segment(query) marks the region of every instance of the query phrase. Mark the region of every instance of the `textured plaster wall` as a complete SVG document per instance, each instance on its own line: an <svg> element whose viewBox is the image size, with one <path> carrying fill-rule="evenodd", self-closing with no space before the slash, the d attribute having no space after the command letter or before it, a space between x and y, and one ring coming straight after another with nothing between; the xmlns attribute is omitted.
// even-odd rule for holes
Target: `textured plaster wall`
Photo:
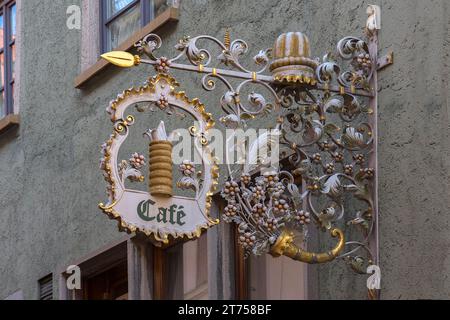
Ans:
<svg viewBox="0 0 450 320"><path fill-rule="evenodd" d="M79 74L81 31L66 29L66 7L73 4L82 5L80 0L60 1L26 1L22 14L22 46L20 102L21 127L0 135L0 273L0 299L22 288L25 298L34 299L38 296L37 280L121 236L117 231L115 222L108 220L97 208L98 202L105 200L105 185L98 167L99 147L112 128L105 111L107 104L119 92L133 85L139 85L154 71L145 67L128 70L109 69L88 84L85 90L74 89L73 80ZM380 40L382 54L389 49L396 51L395 64L381 73L380 110L380 225L383 298L397 299L432 298L446 298L450 296L449 176L450 158L449 151L448 78L449 22L447 1L417 0L386 1L374 1L381 5L383 29ZM298 1L248 0L228 1L184 0L181 5L181 17L177 26L159 30L165 44L161 54L174 54L173 46L181 36L198 34L223 35L226 26L232 26L232 34L248 41L254 54L260 49L271 45L279 33L287 31L303 31L310 37L313 54L319 56L332 48L341 37L351 34L360 36L366 19L365 8L371 1L351 0L329 1ZM365 278L356 278L342 263L337 262L320 268L318 278L319 298L364 298ZM177 73L177 77L190 97L200 96L218 119L218 99L224 90L220 85L215 93L205 94L200 88L198 75ZM57 278L55 274L55 296L57 296Z"/></svg>

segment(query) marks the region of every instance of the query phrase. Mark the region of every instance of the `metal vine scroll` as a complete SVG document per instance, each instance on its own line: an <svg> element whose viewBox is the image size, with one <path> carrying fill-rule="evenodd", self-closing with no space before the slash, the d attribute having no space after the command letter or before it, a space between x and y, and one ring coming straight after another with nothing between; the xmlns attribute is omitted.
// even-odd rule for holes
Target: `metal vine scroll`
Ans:
<svg viewBox="0 0 450 320"><path fill-rule="evenodd" d="M286 157L278 167L265 166L265 159L259 159L254 152L255 146L249 146L246 160L239 170L232 169L227 160L228 178L221 193L227 204L222 215L224 221L238 224L239 240L247 255L269 253L275 257L284 255L305 263L323 263L338 259L345 260L356 273L366 275L379 268L378 243L377 172L377 71L392 63L392 55L378 59L377 33L380 26L378 6L370 6L368 10L369 17L366 28L367 40L348 36L338 42L335 50L320 58L311 58L309 39L301 32L289 32L278 37L274 47L260 51L253 59L258 69L247 68L241 61L248 52L248 43L239 39L232 41L228 31L223 42L211 36L183 37L175 47L180 53L172 58L156 56L156 52L163 42L156 34L150 34L136 44L139 53L146 55L148 60L122 52L109 52L102 57L118 66L129 67L140 64L151 64L158 74L167 74L174 69L196 72L203 75L201 84L206 91L216 89L216 80L221 82L228 88L219 101L225 115L219 120L227 129L236 129L250 124L253 119L274 112L278 118L274 131ZM312 230L323 231L335 241L331 248L319 253L308 251L309 234ZM379 294L379 273L370 276L368 282L369 298L376 299ZM270 96L252 92L245 100L242 94L248 86L258 86ZM209 42L221 52L215 61L209 50L198 43ZM266 145L274 136L262 135L256 140L256 146ZM229 78L242 79L238 85L233 86ZM223 69L212 67L214 61L223 64ZM189 63L180 63L184 57Z"/></svg>

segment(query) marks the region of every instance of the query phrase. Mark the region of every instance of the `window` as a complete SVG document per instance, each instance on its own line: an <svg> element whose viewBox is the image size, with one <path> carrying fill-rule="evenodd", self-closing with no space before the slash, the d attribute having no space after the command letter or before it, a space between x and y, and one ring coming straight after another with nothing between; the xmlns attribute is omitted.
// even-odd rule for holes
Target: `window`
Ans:
<svg viewBox="0 0 450 320"><path fill-rule="evenodd" d="M84 282L84 300L128 300L128 286L127 263L126 259L122 261L105 271L91 277L87 277Z"/></svg>
<svg viewBox="0 0 450 320"><path fill-rule="evenodd" d="M39 280L39 299L42 300L52 300L53 298L53 278L52 274L49 275Z"/></svg>
<svg viewBox="0 0 450 320"><path fill-rule="evenodd" d="M127 51L133 48L135 43L142 39L146 35L153 32L163 26L175 25L179 20L179 10L180 0L82 0L83 12L81 40L81 72L76 78L74 82L74 87L80 89L103 70L111 65L104 60L98 58L102 53L114 50L123 51Z"/></svg>
<svg viewBox="0 0 450 320"><path fill-rule="evenodd" d="M127 241L120 240L107 246L96 251L84 258L71 264L76 265L80 268L81 282L81 289L69 290L66 285L69 275L64 271L62 274L62 280L60 283L60 300L128 300L128 273L127 250Z"/></svg>
<svg viewBox="0 0 450 320"><path fill-rule="evenodd" d="M16 45L16 6L15 1L0 1L0 69L1 73L0 78L0 119L14 112L14 100L13 98L15 75Z"/></svg>
<svg viewBox="0 0 450 320"><path fill-rule="evenodd" d="M200 238L194 241L190 241L183 244L183 278L184 300L206 300L209 298L208 291L208 272L207 249L207 235L205 232Z"/></svg>
<svg viewBox="0 0 450 320"><path fill-rule="evenodd" d="M126 40L142 27L143 27L156 17L161 11L167 8L168 4L171 5L172 1L162 0L101 0L101 48L102 52L107 52L113 50Z"/></svg>

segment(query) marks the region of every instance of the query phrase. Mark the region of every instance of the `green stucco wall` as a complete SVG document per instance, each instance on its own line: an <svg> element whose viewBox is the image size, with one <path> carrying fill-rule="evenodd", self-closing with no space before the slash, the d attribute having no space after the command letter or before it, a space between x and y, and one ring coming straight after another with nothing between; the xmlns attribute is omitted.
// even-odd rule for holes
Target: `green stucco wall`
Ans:
<svg viewBox="0 0 450 320"><path fill-rule="evenodd" d="M21 54L20 127L0 135L0 286L0 298L6 297L19 289L23 290L26 299L35 299L38 295L38 279L122 236L117 230L116 223L107 219L97 208L98 203L105 200L105 184L98 166L100 147L111 131L111 124L105 111L109 101L124 89L143 83L154 70L144 66L128 70L109 68L81 90L75 89L73 83L80 70L81 31L66 29L66 9L70 4L82 5L79 0L34 0L25 2L20 13L22 50ZM448 77L450 30L449 3L445 0L374 1L382 7L381 55L392 49L395 53L395 64L380 73L379 118L380 242L383 299L450 298L450 259L449 132ZM350 0L325 1L219 0L183 0L178 25L157 31L165 42L161 54L171 56L175 53L173 46L184 35L208 34L222 37L227 26L232 26L232 36L248 40L252 57L259 50L270 46L280 33L288 31L302 31L310 37L313 56L321 56L332 48L341 37L348 35L361 36L366 18L365 9L373 1ZM341 261L320 267L318 282L319 298L364 298L365 277L355 277ZM224 90L219 86L214 94L202 92L199 75L177 73L176 77L190 97L200 96L217 119L220 113L218 99ZM55 297L57 297L58 277L55 273Z"/></svg>

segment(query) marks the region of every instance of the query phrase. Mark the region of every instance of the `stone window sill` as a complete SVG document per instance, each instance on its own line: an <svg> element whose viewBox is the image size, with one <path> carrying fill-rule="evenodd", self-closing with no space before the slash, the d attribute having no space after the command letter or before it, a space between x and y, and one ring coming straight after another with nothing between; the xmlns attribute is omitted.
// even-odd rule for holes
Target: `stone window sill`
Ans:
<svg viewBox="0 0 450 320"><path fill-rule="evenodd" d="M20 121L20 119L19 115L15 114L11 114L6 116L5 117L0 119L0 133L2 133L11 127L18 125L19 125Z"/></svg>
<svg viewBox="0 0 450 320"><path fill-rule="evenodd" d="M153 32L164 25L170 23L177 22L179 18L179 8L170 7L144 27L135 33L129 38L125 41L117 48L114 50L121 51L126 51L133 47L133 45L144 37L149 33ZM79 89L91 79L96 75L106 68L111 64L103 59L100 59L93 65L84 71L79 75L75 78L74 86Z"/></svg>

